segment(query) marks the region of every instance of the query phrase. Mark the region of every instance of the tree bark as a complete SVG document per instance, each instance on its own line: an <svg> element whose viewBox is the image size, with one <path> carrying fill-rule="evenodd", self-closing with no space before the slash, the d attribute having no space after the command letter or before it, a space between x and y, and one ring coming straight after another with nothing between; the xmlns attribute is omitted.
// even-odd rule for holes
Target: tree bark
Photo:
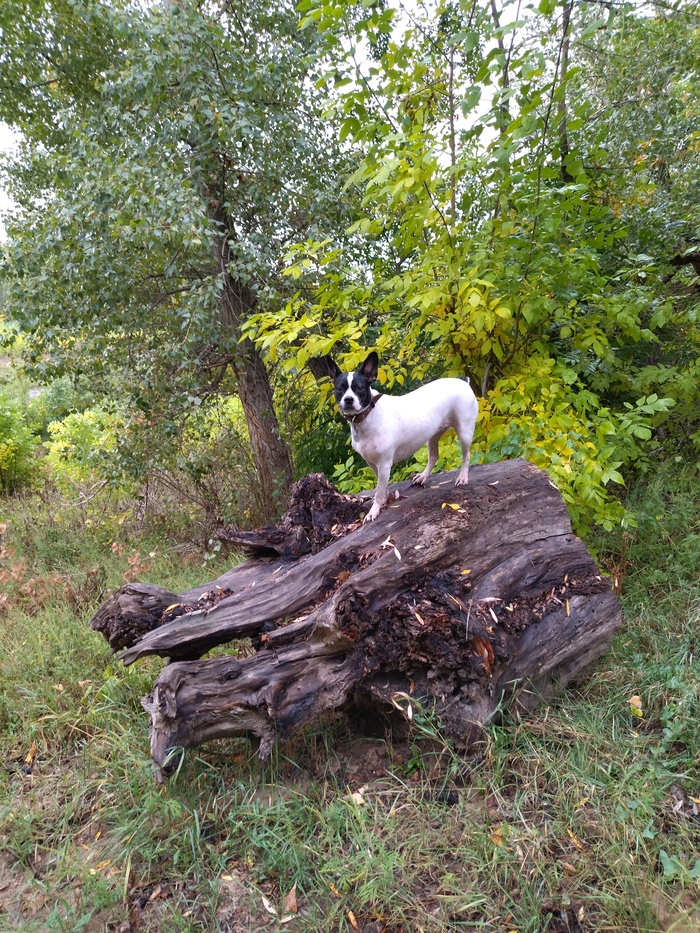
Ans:
<svg viewBox="0 0 700 933"><path fill-rule="evenodd" d="M220 295L220 315L224 331L229 333L236 344L233 365L238 385L238 392L246 419L253 457L260 484L260 499L263 515L267 519L275 517L286 506L293 477L292 465L289 450L281 434L274 406L273 393L268 374L261 356L254 344L248 339L239 342L241 325L254 310L257 300L254 290L244 285L231 274L230 267L231 259L228 240L231 235L228 218L216 201L217 207L212 209L212 216L222 230L213 247L214 258L222 283Z"/></svg>
<svg viewBox="0 0 700 933"><path fill-rule="evenodd" d="M165 667L143 705L150 715L151 754L160 776L175 764L169 751L225 736L251 734L260 738L259 754L265 758L277 738L285 739L326 711L370 706L387 714L419 703L435 711L448 738L467 747L507 698L524 706L570 682L606 651L621 619L617 599L582 542L572 534L565 503L546 474L522 460L472 467L468 487L454 487L455 473L432 475L426 489L399 483L399 496L372 523L360 524L368 500L336 494L320 475L308 477L294 488L292 508L280 525L247 534L227 534L228 540L256 555L211 584L176 597L155 587L124 587L96 615L91 623L115 644L130 644L121 656L126 664L153 653L177 659ZM212 646L246 635L254 637L255 657L196 660ZM171 599L181 604L156 618L158 608Z"/></svg>
<svg viewBox="0 0 700 933"><path fill-rule="evenodd" d="M568 169L568 158L570 151L568 128L566 93L566 82L568 74L568 67L570 47L570 24L573 0L569 1L563 7L562 26L561 63L560 84L563 93L557 104L558 120L558 131L560 143L560 159L562 179L565 184L569 184L574 179Z"/></svg>

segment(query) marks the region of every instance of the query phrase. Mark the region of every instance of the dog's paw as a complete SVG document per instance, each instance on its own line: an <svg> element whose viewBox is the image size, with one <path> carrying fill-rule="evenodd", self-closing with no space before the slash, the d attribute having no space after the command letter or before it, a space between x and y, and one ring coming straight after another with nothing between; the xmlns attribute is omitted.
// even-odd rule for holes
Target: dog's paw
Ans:
<svg viewBox="0 0 700 933"><path fill-rule="evenodd" d="M417 474L412 477L411 481L411 485L416 485L425 486L426 481L427 477L422 474Z"/></svg>
<svg viewBox="0 0 700 933"><path fill-rule="evenodd" d="M370 522L376 519L381 511L381 507L376 506L378 505L373 505L371 509L364 519L362 524Z"/></svg>
<svg viewBox="0 0 700 933"><path fill-rule="evenodd" d="M468 484L468 478L466 477L458 477L455 483L455 486L467 486Z"/></svg>

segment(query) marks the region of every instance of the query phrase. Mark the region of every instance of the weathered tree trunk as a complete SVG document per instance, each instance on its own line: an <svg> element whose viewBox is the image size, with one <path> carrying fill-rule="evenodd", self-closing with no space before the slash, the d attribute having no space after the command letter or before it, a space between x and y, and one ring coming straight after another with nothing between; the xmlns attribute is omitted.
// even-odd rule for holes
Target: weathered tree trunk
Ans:
<svg viewBox="0 0 700 933"><path fill-rule="evenodd" d="M446 735L466 747L507 696L525 704L572 680L605 652L620 621L618 601L580 540L572 534L565 504L546 474L522 460L472 467L468 487L454 487L455 473L433 475L426 489L399 484L400 495L373 523L359 524L367 506L361 498L340 496L318 475L304 478L294 489L292 507L279 526L227 538L256 555L209 585L178 596L156 587L126 586L102 607L91 623L115 646L128 646L121 656L127 665L148 653L178 659L165 667L143 704L150 715L151 753L158 769L164 769L171 748L191 746L217 737L250 734L260 737L260 756L268 755L275 739L287 737L325 711L369 704L387 710L418 700L436 711ZM255 636L255 657L197 660L210 647L244 635Z"/></svg>
<svg viewBox="0 0 700 933"><path fill-rule="evenodd" d="M238 385L238 392L246 420L255 466L258 474L262 512L268 519L280 513L280 508L286 505L293 476L289 450L281 434L274 407L272 390L268 374L261 356L254 344L248 339L239 342L241 325L252 313L257 301L256 293L236 279L231 273L229 267L231 260L228 238L232 236L230 219L221 204L221 200L216 200L217 207L211 209L212 218L219 224L222 233L213 246L213 257L222 280L222 287L219 300L221 319L224 329L231 334L236 345L233 363Z"/></svg>

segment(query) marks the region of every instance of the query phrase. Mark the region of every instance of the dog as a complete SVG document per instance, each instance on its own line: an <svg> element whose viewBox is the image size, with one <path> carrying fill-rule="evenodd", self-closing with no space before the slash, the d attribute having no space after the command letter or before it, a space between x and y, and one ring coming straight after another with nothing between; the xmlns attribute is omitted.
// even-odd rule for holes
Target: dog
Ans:
<svg viewBox="0 0 700 933"><path fill-rule="evenodd" d="M328 373L334 384L334 392L339 411L350 424L352 446L370 466L377 479L373 505L364 520L373 522L386 504L390 471L394 464L413 455L426 443L428 448L428 462L425 470L413 477L412 484L425 484L439 457L439 440L447 430L454 427L462 447L462 464L456 482L458 486L467 485L471 445L478 412L478 402L467 380L456 378L440 378L402 396L383 395L370 387L378 375L378 354L372 351L357 372L343 373L331 357L325 357Z"/></svg>

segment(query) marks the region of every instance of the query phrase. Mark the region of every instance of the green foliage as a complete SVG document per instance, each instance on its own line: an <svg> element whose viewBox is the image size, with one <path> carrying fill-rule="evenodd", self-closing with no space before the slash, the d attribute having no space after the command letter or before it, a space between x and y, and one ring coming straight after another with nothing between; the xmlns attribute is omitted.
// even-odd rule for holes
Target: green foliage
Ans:
<svg viewBox="0 0 700 933"><path fill-rule="evenodd" d="M112 458L117 442L117 434L123 430L123 419L96 408L79 413L75 412L60 421L53 421L48 426L49 440L44 444L47 451L46 459L51 468L52 474L58 484L85 483L105 472L104 467Z"/></svg>
<svg viewBox="0 0 700 933"><path fill-rule="evenodd" d="M238 323L252 307L273 308L289 295L287 284L279 275L280 255L300 233L316 237L345 213L337 170L338 154L320 120L321 102L307 78L313 35L298 32L294 6L282 0L275 4L250 2L244 10L214 12L191 2L155 7L77 5L76 15L86 17L85 29L107 29L115 41L85 56L86 99L58 76L55 103L64 131L58 141L47 129L41 145L27 146L5 171L19 207L13 219L4 267L7 310L24 336L27 372L39 382L69 374L75 379L84 374L96 398L118 396L120 406L134 413L131 423L135 433L138 413L145 413L150 442L166 445L188 416L217 396L233 394L246 352L239 347ZM44 24L46 41L71 51L71 37L62 36L63 19L59 16ZM234 295L224 296L224 270L232 277Z"/></svg>
<svg viewBox="0 0 700 933"><path fill-rule="evenodd" d="M48 439L50 422L64 420L71 412L84 410L92 400L89 393L77 390L70 377L64 376L51 382L41 392L28 402L27 409L27 419L41 435L44 439Z"/></svg>
<svg viewBox="0 0 700 933"><path fill-rule="evenodd" d="M37 20L38 0L12 0L4 17L11 54L1 63L8 91L0 110L30 141L5 172L18 203L4 264L6 301L21 335L29 374L44 381L68 372L127 416L112 459L114 471L142 479L155 469L154 450L198 487L223 458L203 453L204 435L185 449L174 443L219 397L236 391L244 337L253 338L276 374L280 409L304 387L300 375L309 357L335 351L346 365L356 365L371 345L381 356L380 382L394 392L439 375L469 374L484 396L475 458L524 455L545 467L566 496L577 529L629 520L612 489L623 477L647 468L655 448L683 456L700 452L700 321L694 253L700 219L697 150L700 137L697 4L684 3L660 16L624 5L601 16L597 5L541 3L535 8L481 1L466 8L444 0L408 12L401 4L303 0L297 13L285 0L220 13L190 2L155 8L50 0ZM353 484L341 430L322 407L302 403L285 420L299 470L334 469L344 489ZM231 516L235 497L219 488L214 496ZM243 484L249 461L242 455L232 471ZM246 446L238 424L223 445ZM444 464L454 463L454 448L445 444ZM226 274L236 295L222 292Z"/></svg>
<svg viewBox="0 0 700 933"><path fill-rule="evenodd" d="M24 486L29 485L39 477L39 466L33 455L38 443L25 419L22 406L3 391L0 394L0 493L5 495L17 492Z"/></svg>
<svg viewBox="0 0 700 933"><path fill-rule="evenodd" d="M475 454L486 458L522 455L547 468L566 496L576 527L618 522L626 513L606 487L623 480L618 468L645 468L652 445L663 432L670 445L686 449L698 439L700 331L684 297L666 294L662 271L670 256L646 256L637 237L645 222L634 194L620 182L608 146L622 134L598 119L600 85L577 65L589 56L589 39L621 56L654 24L627 11L619 35L583 8L576 10L564 35L553 4L523 14L529 30L517 21L502 25L495 5L472 6L468 14L445 2L405 15L398 6L337 4L306 0L304 26L315 23L327 42L327 85L340 89L332 112L342 126L340 134L361 152L361 161L346 187L360 192L359 218L342 235L299 244L289 252L287 274L304 288L284 309L256 314L246 330L271 357L297 373L309 357L339 351L346 366L357 365L369 345L380 352L380 382L390 389L432 376L469 374L487 389ZM672 27L659 26L669 59L674 41L692 84L697 74L693 37L683 41L684 12ZM693 145L689 122L668 132L682 132L688 157ZM356 56L357 45L373 50L365 62ZM642 100L632 107L653 121Z"/></svg>

